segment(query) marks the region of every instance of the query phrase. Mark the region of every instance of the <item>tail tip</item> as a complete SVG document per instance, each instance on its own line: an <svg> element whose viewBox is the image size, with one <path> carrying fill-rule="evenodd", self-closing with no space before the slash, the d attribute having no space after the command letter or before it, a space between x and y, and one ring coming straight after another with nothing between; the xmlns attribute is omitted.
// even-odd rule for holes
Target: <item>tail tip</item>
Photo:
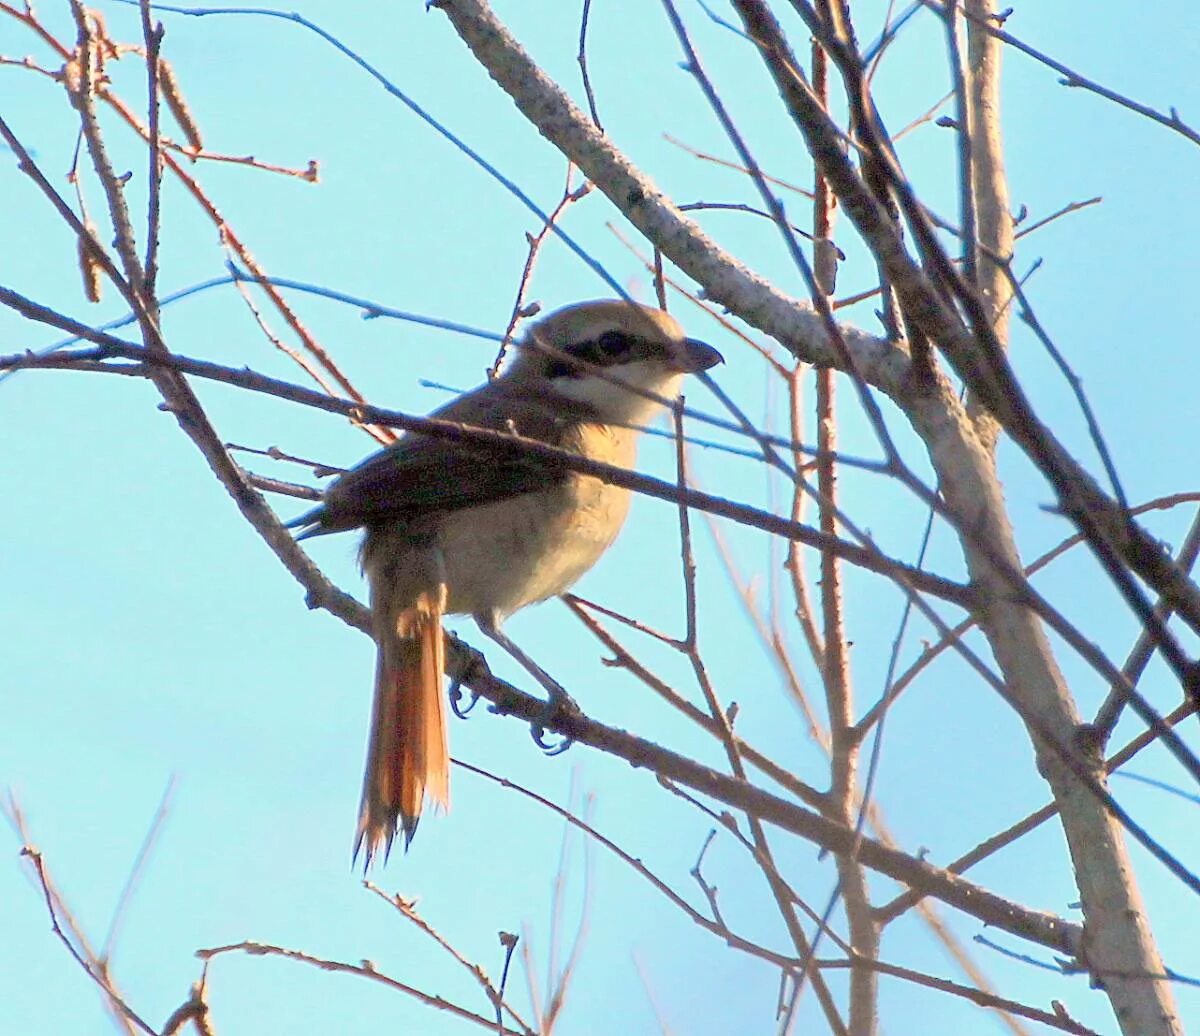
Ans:
<svg viewBox="0 0 1200 1036"><path fill-rule="evenodd" d="M352 869L357 867L360 853L363 857L363 871L364 877L369 873L382 852L382 865L386 866L398 834L403 835L403 847L406 854L409 850L419 822L419 816L400 815L383 822L373 823L364 817L360 822L352 856Z"/></svg>

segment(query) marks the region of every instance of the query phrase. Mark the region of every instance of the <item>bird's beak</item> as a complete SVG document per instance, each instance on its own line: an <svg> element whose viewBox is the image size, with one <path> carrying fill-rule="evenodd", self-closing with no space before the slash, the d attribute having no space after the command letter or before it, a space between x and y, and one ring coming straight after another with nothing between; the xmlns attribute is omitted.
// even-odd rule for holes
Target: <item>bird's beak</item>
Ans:
<svg viewBox="0 0 1200 1036"><path fill-rule="evenodd" d="M701 341L689 338L685 340L678 359L677 368L681 373L694 373L707 370L723 362L724 358L715 348Z"/></svg>

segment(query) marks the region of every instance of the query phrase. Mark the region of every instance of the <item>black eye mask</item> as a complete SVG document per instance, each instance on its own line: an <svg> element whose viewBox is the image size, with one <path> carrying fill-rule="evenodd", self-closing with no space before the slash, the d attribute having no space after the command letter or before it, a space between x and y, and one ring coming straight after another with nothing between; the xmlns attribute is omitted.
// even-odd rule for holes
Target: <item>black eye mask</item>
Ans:
<svg viewBox="0 0 1200 1036"><path fill-rule="evenodd" d="M587 364L599 367L609 367L663 355L665 350L662 344L619 330L609 330L603 332L596 338L574 343L562 350L569 357L575 357ZM561 377L578 378L587 374L587 368L564 357L552 359L547 366L547 376L551 378Z"/></svg>

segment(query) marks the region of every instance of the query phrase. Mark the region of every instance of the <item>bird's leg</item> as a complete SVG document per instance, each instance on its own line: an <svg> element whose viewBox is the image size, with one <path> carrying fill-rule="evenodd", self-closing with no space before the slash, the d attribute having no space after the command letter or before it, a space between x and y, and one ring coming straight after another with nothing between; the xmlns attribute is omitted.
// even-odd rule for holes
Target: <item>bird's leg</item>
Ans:
<svg viewBox="0 0 1200 1036"><path fill-rule="evenodd" d="M534 740L541 748L551 754L559 754L571 745L571 740L568 736L561 744L555 745L546 742L544 724L560 713L581 713L581 709L567 691L524 652L501 630L495 617L476 615L476 622L483 633L499 645L539 683L547 693L548 697L542 722L535 722L531 732Z"/></svg>

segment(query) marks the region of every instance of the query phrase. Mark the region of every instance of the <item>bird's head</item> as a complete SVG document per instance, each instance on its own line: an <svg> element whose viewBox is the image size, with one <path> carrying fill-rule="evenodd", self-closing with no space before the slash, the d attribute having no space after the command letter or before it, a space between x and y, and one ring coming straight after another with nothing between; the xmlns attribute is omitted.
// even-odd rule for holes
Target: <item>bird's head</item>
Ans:
<svg viewBox="0 0 1200 1036"><path fill-rule="evenodd" d="M574 402L585 405L606 423L639 426L647 421L664 400L672 400L677 395L684 375L709 369L724 360L719 352L705 343L687 337L679 323L664 311L621 300L602 300L576 304L554 311L530 326L503 377L521 383L522 389L544 389Z"/></svg>

